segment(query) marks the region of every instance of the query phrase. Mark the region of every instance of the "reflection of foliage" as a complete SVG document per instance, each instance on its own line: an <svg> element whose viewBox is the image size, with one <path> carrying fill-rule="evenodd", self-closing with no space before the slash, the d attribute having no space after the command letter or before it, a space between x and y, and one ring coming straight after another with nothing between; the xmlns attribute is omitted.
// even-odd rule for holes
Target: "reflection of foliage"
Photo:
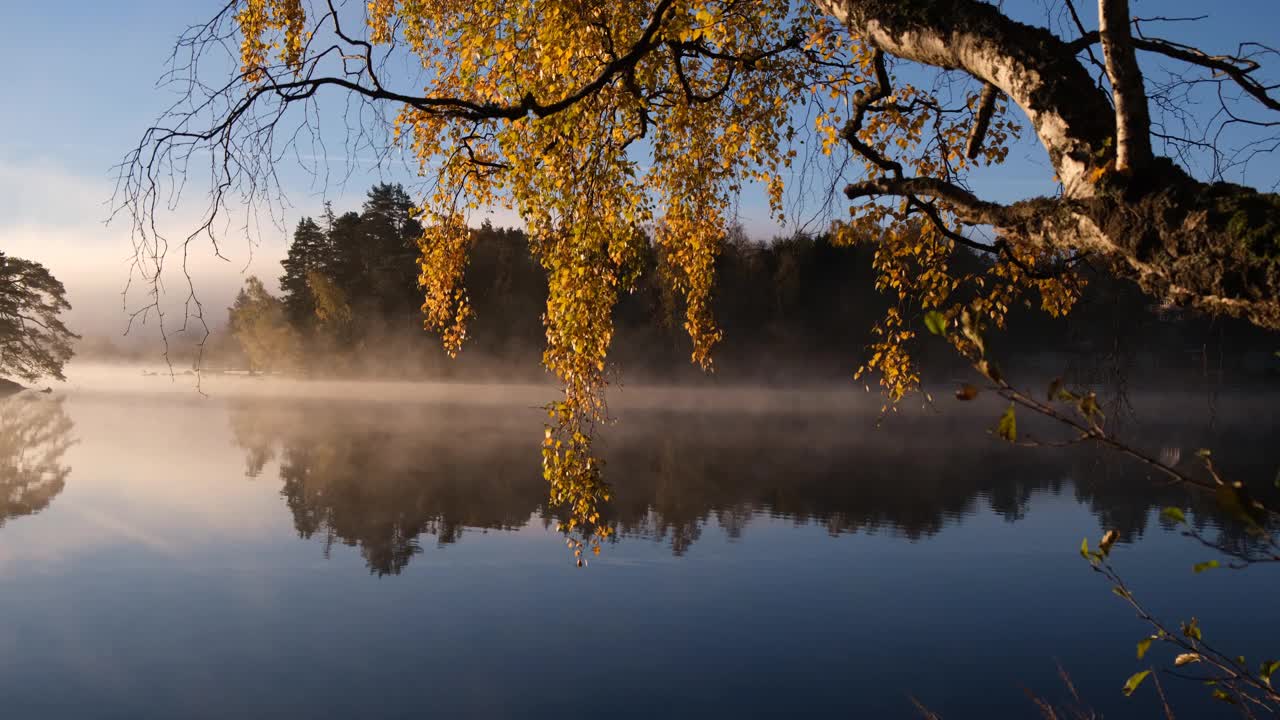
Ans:
<svg viewBox="0 0 1280 720"><path fill-rule="evenodd" d="M1027 453L998 445L946 442L973 419L894 417L894 433L869 431L870 419L861 416L632 413L616 429L600 459L608 462L610 486L576 484L608 494L594 497L594 518L565 506L578 500L563 486L555 504L522 437L535 416L493 409L422 406L406 408L353 404L336 408L307 403L284 406L250 403L235 408L232 426L253 472L277 457L285 495L299 533L359 547L375 572L395 572L414 556L420 534L434 535L442 546L458 541L466 529L511 529L536 520L568 529L572 548L590 553L596 544L637 537L668 543L675 554L688 553L709 525L739 538L761 512L823 527L831 534L888 532L914 539L931 536L984 507L1014 523L1025 515L1034 494L1069 492L1126 541L1150 531L1158 507L1177 503L1194 509L1197 526L1230 541L1244 542L1238 527L1220 521L1213 503L1176 487L1153 487L1140 469L1084 447L1065 452ZM1246 468L1265 466L1267 446L1254 431L1225 422L1213 439L1156 423L1144 426L1145 437L1190 448L1211 441Z"/></svg>
<svg viewBox="0 0 1280 720"><path fill-rule="evenodd" d="M258 477L266 465L276 458L276 444L283 429L272 426L272 421L276 419L273 415L263 412L234 412L231 416L231 429L235 443L245 452L245 476L250 477Z"/></svg>
<svg viewBox="0 0 1280 720"><path fill-rule="evenodd" d="M372 573L397 575L421 549L418 537L433 534L441 547L457 542L466 528L513 529L524 526L544 495L529 464L523 464L534 483L513 483L508 475L513 453L496 452L475 426L433 413L391 420L385 407L373 406L344 407L340 418L324 425L315 418L332 416L309 404L287 407L250 403L237 407L231 417L236 440L246 451L249 474L260 472L275 456L280 458L281 493L293 515L295 528L303 538L320 537L328 547L337 542L359 548ZM527 451L517 457L529 460Z"/></svg>
<svg viewBox="0 0 1280 720"><path fill-rule="evenodd" d="M35 514L46 508L64 488L70 468L62 463L63 455L73 442L70 436L73 424L63 407L63 398L49 399L25 394L0 400L0 528L10 518Z"/></svg>

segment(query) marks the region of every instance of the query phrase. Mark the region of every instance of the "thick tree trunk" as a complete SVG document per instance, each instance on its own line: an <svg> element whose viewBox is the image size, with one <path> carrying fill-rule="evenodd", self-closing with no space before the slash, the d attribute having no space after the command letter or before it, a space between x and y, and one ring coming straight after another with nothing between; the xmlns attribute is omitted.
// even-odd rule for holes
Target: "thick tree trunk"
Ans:
<svg viewBox="0 0 1280 720"><path fill-rule="evenodd" d="M851 32L890 55L941 68L961 70L1000 89L1022 108L1050 158L1063 189L1063 197L1031 200L1003 208L954 191L882 181L851 189L850 197L876 193L928 195L952 204L965 221L995 225L1013 240L1087 251L1112 259L1118 271L1134 278L1160 302L1187 305L1246 318L1264 327L1280 328L1280 197L1225 183L1200 184L1167 159L1149 160L1127 172L1115 172L1117 112L1077 58L1074 49L1047 30L1012 21L991 4L972 0L814 0L820 8L846 25ZM1123 90L1140 93L1123 101L1130 142L1140 132L1139 157L1150 142L1140 73L1136 83L1121 78ZM1121 58L1117 66L1122 78L1138 69Z"/></svg>

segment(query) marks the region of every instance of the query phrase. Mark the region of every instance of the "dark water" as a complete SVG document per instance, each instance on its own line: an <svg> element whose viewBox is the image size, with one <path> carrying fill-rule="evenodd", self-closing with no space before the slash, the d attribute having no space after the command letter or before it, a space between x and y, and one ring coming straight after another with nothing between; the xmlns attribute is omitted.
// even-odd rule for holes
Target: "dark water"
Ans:
<svg viewBox="0 0 1280 720"><path fill-rule="evenodd" d="M624 406L601 442L616 497L606 516L618 534L580 570L566 547L539 471L540 414L521 394L498 389L481 405L458 404L456 390L399 404L385 386L370 399L269 398L232 392L101 392L74 386L60 396L5 400L0 417L0 711L5 718L446 717L916 717L910 697L946 718L1036 717L1028 692L1065 703L1060 663L1086 703L1107 717L1157 717L1158 704L1149 686L1127 701L1118 688L1138 668L1133 644L1147 632L1077 554L1081 538L1119 530L1116 561L1133 589L1170 621L1197 614L1209 639L1252 658L1280 652L1275 606L1280 572L1264 568L1193 575L1189 565L1212 556L1159 521L1165 504L1189 506L1211 534L1238 535L1197 498L1151 483L1143 470L1094 451L1010 449L985 435L999 409L942 403L945 414L889 418L877 429L875 400L842 388L822 397L733 395L717 408L694 410L711 396ZM1191 457L1195 447L1210 446L1233 476L1272 477L1280 463L1273 404L1263 396L1216 403L1192 394L1137 403L1131 430L1149 446ZM1163 683L1181 719L1222 715L1195 687L1168 677Z"/></svg>

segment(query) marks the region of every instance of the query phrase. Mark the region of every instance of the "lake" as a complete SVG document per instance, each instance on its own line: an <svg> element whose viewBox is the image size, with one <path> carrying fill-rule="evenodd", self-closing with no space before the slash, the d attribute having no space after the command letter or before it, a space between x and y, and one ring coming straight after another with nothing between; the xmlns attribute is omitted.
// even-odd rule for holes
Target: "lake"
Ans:
<svg viewBox="0 0 1280 720"><path fill-rule="evenodd" d="M616 421L596 442L614 495L604 515L615 534L577 568L540 473L543 410L555 388L206 378L199 393L188 378L144 377L137 369L73 370L52 395L25 394L0 403L0 708L11 718L442 717L918 717L912 697L944 719L1038 716L1027 693L1066 703L1060 665L1086 703L1108 717L1160 717L1151 683L1126 700L1119 688L1135 670L1134 643L1149 632L1079 556L1080 539L1118 530L1115 562L1132 589L1169 622L1199 616L1206 637L1251 659L1280 653L1280 626L1273 618L1280 571L1265 567L1193 574L1191 564L1214 556L1159 517L1164 505L1186 506L1211 536L1241 537L1205 500L1152 480L1146 470L1095 448L1015 448L989 437L1002 406L985 399L964 405L939 392L936 407L880 416L880 400L857 386L805 391L620 387L610 397ZM1275 392L1209 394L1188 390L1132 397L1124 428L1143 445L1194 468L1196 447L1210 447L1229 476L1269 482L1280 466ZM1178 718L1233 716L1185 680L1162 679ZM1020 418L1028 431L1050 438L1051 430Z"/></svg>

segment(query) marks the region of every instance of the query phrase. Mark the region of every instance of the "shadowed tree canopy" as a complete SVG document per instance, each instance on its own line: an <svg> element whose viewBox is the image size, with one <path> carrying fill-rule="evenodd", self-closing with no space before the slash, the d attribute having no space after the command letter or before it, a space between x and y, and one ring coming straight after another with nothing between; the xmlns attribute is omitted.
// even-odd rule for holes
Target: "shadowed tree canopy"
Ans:
<svg viewBox="0 0 1280 720"><path fill-rule="evenodd" d="M65 288L42 264L0 254L0 373L31 381L47 375L63 381L62 368L73 355L71 343L78 337L65 326L58 315L71 308L65 297Z"/></svg>

